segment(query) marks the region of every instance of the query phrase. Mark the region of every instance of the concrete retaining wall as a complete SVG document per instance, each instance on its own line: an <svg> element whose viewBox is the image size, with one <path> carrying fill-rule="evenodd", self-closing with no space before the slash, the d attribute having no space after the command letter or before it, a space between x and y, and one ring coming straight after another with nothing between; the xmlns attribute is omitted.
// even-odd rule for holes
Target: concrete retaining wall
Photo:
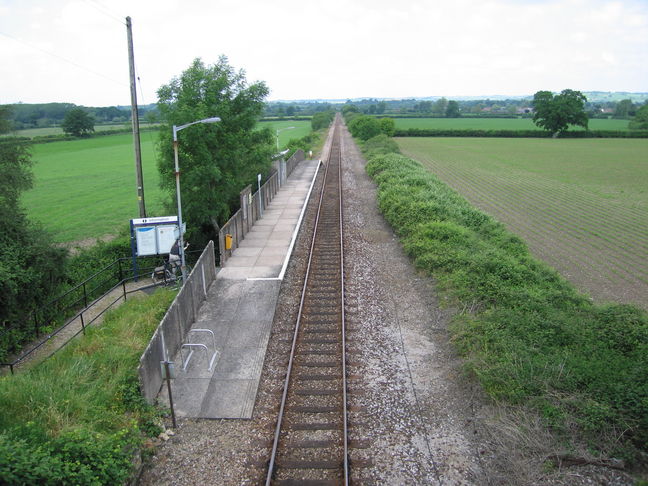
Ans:
<svg viewBox="0 0 648 486"><path fill-rule="evenodd" d="M143 396L149 403L153 403L163 383L160 362L174 356L179 349L187 332L191 327L206 296L209 288L216 276L214 244L211 240L197 262L184 285L175 298L159 325L140 359L139 372L140 386Z"/></svg>

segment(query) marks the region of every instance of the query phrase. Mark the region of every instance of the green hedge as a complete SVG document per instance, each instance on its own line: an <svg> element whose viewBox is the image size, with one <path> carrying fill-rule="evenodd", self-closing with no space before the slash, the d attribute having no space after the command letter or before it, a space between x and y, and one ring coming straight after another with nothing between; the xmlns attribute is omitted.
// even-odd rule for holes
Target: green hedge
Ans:
<svg viewBox="0 0 648 486"><path fill-rule="evenodd" d="M648 453L648 317L645 312L628 305L595 306L552 269L531 257L524 242L507 231L503 225L473 208L470 204L415 161L397 154L371 157L366 169L379 186L378 200L381 211L400 237L406 251L418 267L436 279L440 287L456 299L460 308L473 310L459 314L453 328L454 340L467 359L467 366L478 378L486 391L495 399L534 406L557 432L564 432L566 441L578 438L605 453L632 459L638 449Z"/></svg>
<svg viewBox="0 0 648 486"><path fill-rule="evenodd" d="M396 137L485 137L518 138L552 138L552 133L541 130L491 130L469 129L425 129L412 128L408 129L397 129L394 135ZM560 134L560 138L648 138L648 130L625 131L611 130L592 130L588 131L567 131Z"/></svg>
<svg viewBox="0 0 648 486"><path fill-rule="evenodd" d="M517 114L513 115L509 114L489 114L461 113L460 119L509 119L528 118L532 118L532 113L524 114ZM449 118L444 115L438 114L422 114L412 113L398 114L384 113L386 114L371 115L369 116L396 118L424 118L444 119Z"/></svg>

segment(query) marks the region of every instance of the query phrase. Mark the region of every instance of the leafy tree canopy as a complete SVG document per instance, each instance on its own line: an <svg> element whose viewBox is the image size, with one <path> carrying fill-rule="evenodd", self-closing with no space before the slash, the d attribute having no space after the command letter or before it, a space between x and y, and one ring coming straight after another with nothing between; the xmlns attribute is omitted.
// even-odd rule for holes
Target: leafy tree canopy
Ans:
<svg viewBox="0 0 648 486"><path fill-rule="evenodd" d="M316 131L317 130L328 127L331 123L334 117L335 112L329 110L324 112L319 112L313 115L311 122L312 129Z"/></svg>
<svg viewBox="0 0 648 486"><path fill-rule="evenodd" d="M229 64L226 56L221 56L215 65L205 65L201 59L195 59L189 68L158 90L158 106L163 124L160 131L158 166L161 176L161 186L169 192L168 209L175 212L175 182L172 127L212 117L220 117L222 121L212 124L196 124L178 133L183 218L187 223L187 237L196 246L204 244L210 239L217 241L218 226L224 223L239 205L239 194L245 185L255 182L257 174L268 174L275 145L270 129L255 130L256 123L264 111L264 100L270 91L262 81L248 84L243 71L236 72Z"/></svg>
<svg viewBox="0 0 648 486"><path fill-rule="evenodd" d="M634 103L629 99L623 99L616 104L615 111L615 116L620 117L627 117L635 115Z"/></svg>
<svg viewBox="0 0 648 486"><path fill-rule="evenodd" d="M554 133L555 136L568 129L569 125L583 126L586 130L588 126L588 119L585 108L586 97L579 91L567 89L556 95L548 91L540 91L535 94L532 103L534 109L533 122L538 126Z"/></svg>
<svg viewBox="0 0 648 486"><path fill-rule="evenodd" d="M78 137L94 132L94 118L82 108L73 108L67 112L61 125L62 128L65 133Z"/></svg>
<svg viewBox="0 0 648 486"><path fill-rule="evenodd" d="M638 109L634 118L630 123L629 126L630 129L641 129L648 130L648 104L645 104Z"/></svg>
<svg viewBox="0 0 648 486"><path fill-rule="evenodd" d="M350 113L360 113L360 110L356 105L352 104L348 101L347 102L342 108L342 113L345 117Z"/></svg>
<svg viewBox="0 0 648 486"><path fill-rule="evenodd" d="M27 327L31 321L23 319L35 306L51 297L62 277L65 254L64 250L54 248L48 235L41 229L30 222L20 204L21 193L32 187L33 177L31 170L32 163L28 145L11 137L0 139L0 172L4 175L0 180L0 258L0 294L2 298L0 309L0 324L24 323ZM8 118L11 112L5 107L0 107L0 133L5 132L9 129ZM4 358L5 347L0 346L0 360ZM22 336L17 334L18 340Z"/></svg>
<svg viewBox="0 0 648 486"><path fill-rule="evenodd" d="M380 118L379 121L381 133L391 138L395 133L396 128L395 121L391 118Z"/></svg>
<svg viewBox="0 0 648 486"><path fill-rule="evenodd" d="M378 135L383 134L391 137L395 132L395 123L393 119L389 118L383 118L379 119L371 116L363 115L353 116L356 114L349 113L346 118L349 130L353 136L365 141L370 139Z"/></svg>
<svg viewBox="0 0 648 486"><path fill-rule="evenodd" d="M451 118L455 118L460 117L460 111L459 104L458 102L454 100L450 100L447 105L446 108L445 112L445 116Z"/></svg>
<svg viewBox="0 0 648 486"><path fill-rule="evenodd" d="M379 120L373 117L362 115L351 119L348 123L348 127L352 135L364 141L374 137L381 133L381 126Z"/></svg>

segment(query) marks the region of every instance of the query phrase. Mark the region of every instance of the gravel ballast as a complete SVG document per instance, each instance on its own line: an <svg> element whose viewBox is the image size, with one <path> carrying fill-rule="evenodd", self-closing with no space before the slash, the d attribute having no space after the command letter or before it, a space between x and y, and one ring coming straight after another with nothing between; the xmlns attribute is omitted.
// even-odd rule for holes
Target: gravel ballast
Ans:
<svg viewBox="0 0 648 486"><path fill-rule="evenodd" d="M342 143L345 246L345 286L347 309L350 437L355 445L350 450L352 484L424 485L575 484L633 484L624 473L591 466L545 471L543 455L552 452L540 433L518 433L520 418L490 403L473 379L462 372L461 361L452 346L447 328L454 310L439 304L433 281L418 274L404 254L396 237L377 209L375 186L364 171L365 161L345 128ZM175 435L156 446L140 480L141 485L238 484L258 484L265 480L264 462L269 454L298 305L319 192L314 190L297 244L282 285L252 420L179 420ZM321 174L316 187L321 187Z"/></svg>

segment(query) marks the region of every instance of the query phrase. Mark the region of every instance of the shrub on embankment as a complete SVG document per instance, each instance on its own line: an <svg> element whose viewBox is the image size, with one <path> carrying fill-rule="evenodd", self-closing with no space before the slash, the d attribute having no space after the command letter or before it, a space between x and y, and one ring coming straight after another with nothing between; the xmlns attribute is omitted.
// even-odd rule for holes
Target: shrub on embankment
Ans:
<svg viewBox="0 0 648 486"><path fill-rule="evenodd" d="M648 452L648 317L645 312L628 305L594 305L549 267L531 257L523 241L508 232L501 224L470 206L468 202L413 160L397 154L372 156L366 170L378 184L378 201L381 211L400 237L405 249L417 267L435 278L440 288L457 301L460 311L453 326L453 338L460 351L465 354L468 369L474 373L486 391L495 399L534 407L555 431L607 454L636 459L636 451Z"/></svg>
<svg viewBox="0 0 648 486"><path fill-rule="evenodd" d="M88 334L65 347L51 358L29 370L14 376L4 376L0 381L0 483L12 485L27 484L77 484L82 485L123 484L133 472L133 461L146 437L159 434L159 413L142 399L138 385L137 368L140 357L157 325L169 306L174 294L167 290L159 290L150 297L130 300L107 315L102 326L88 329Z"/></svg>
<svg viewBox="0 0 648 486"><path fill-rule="evenodd" d="M430 129L410 128L408 129L396 129L393 136L398 137L483 137L506 138L552 138L553 134L550 132L542 130L503 130L459 129ZM566 131L560 133L559 138L648 138L648 130L621 131L621 130L581 130L577 131Z"/></svg>

